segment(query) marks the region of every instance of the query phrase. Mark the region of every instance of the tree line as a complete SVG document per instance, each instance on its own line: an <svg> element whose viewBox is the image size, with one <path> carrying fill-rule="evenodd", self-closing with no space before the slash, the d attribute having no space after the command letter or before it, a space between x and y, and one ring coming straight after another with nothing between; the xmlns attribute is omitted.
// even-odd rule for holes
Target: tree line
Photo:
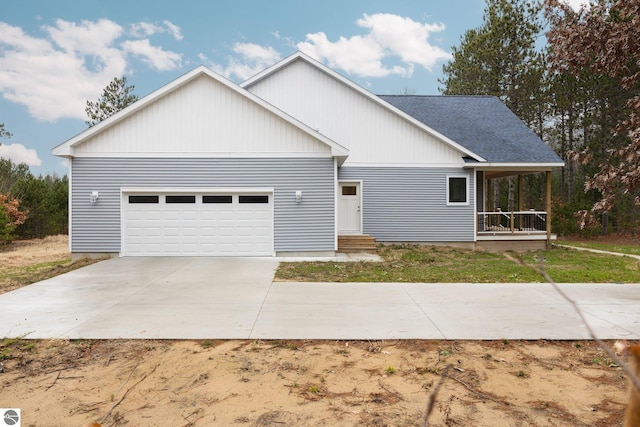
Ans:
<svg viewBox="0 0 640 427"><path fill-rule="evenodd" d="M68 233L68 181L66 175L59 177L55 175L35 176L30 172L27 164L16 164L8 159L0 158L0 243L7 242L17 238L29 238Z"/></svg>
<svg viewBox="0 0 640 427"><path fill-rule="evenodd" d="M496 95L535 132L559 154L566 166L554 176L554 231L564 233L608 231L637 232L640 225L640 81L640 3L636 0L599 0L577 11L558 0L533 1L527 0L486 0L482 26L464 32L459 45L452 48L453 58L443 66L442 93L446 95ZM508 179L494 186L495 200L504 205L513 204L513 180ZM540 176L526 176L530 207L541 202L543 189Z"/></svg>

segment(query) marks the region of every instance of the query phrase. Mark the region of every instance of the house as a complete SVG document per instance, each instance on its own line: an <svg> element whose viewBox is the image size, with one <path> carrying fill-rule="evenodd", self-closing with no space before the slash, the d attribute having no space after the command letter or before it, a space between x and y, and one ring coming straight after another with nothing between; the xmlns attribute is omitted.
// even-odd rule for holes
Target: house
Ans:
<svg viewBox="0 0 640 427"><path fill-rule="evenodd" d="M53 149L55 155L70 159L70 248L73 256L229 256L332 255L338 248L338 236L368 235L380 242L423 242L477 247L488 241L504 245L545 244L550 238L549 211L503 213L486 212L486 184L492 177L547 172L563 165L560 159L495 97L417 97L376 96L302 53L296 53L238 86L202 65Z"/></svg>

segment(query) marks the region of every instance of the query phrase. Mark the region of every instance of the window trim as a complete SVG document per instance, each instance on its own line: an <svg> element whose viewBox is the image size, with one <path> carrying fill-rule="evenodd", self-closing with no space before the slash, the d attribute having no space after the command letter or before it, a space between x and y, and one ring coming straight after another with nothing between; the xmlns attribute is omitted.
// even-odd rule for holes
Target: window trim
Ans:
<svg viewBox="0 0 640 427"><path fill-rule="evenodd" d="M471 197L469 191L469 175L464 175L452 174L446 176L446 206L469 206ZM465 179L465 202L451 201L450 198L450 179Z"/></svg>

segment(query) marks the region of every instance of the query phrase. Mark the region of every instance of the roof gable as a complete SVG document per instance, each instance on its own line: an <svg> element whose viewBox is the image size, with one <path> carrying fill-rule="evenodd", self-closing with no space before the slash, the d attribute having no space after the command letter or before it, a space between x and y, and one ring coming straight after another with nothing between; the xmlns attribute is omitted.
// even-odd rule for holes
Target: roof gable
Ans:
<svg viewBox="0 0 640 427"><path fill-rule="evenodd" d="M434 129L448 136L484 158L491 163L562 164L562 159L495 96L406 96L380 95L381 98Z"/></svg>
<svg viewBox="0 0 640 427"><path fill-rule="evenodd" d="M292 55L242 83L241 87L246 88L314 127L318 125L307 117L299 116L300 111L291 105L315 103L327 93L312 93L315 97L299 94L302 90L307 91L308 87L315 85L318 79L309 80L306 87L301 82L294 88L290 88L292 81L282 77L274 89L263 90L262 87L272 80L278 80L278 75L289 69L295 68L297 64L302 63L354 92L374 106L385 111L388 117L393 117L405 122L424 135L431 141L435 140L439 143L457 152L459 158L464 156L469 157L477 161L485 161L482 157L445 135L439 132L359 86L343 76L301 52L297 52ZM336 103L328 109L330 113L335 113L337 108L340 112L337 117L357 117L360 111L355 111L340 103ZM349 162L357 155L352 139L340 139L330 133L326 134L336 140L348 144L351 151ZM402 136L396 135L395 137L388 139L387 143L397 146L396 142ZM290 99L283 99L285 91L291 93ZM324 133L328 131L320 125L320 130Z"/></svg>
<svg viewBox="0 0 640 427"><path fill-rule="evenodd" d="M340 145L205 67L200 66L100 123L79 134L53 149L53 154L65 157L88 155L195 155L281 153L324 153L337 157L342 163L348 154L348 150Z"/></svg>

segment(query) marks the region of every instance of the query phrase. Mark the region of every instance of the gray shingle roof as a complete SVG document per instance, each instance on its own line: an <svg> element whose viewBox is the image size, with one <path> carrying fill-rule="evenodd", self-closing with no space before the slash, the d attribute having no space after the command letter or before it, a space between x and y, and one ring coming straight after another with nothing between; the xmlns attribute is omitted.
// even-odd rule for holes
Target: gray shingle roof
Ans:
<svg viewBox="0 0 640 427"><path fill-rule="evenodd" d="M380 98L492 163L561 163L562 161L555 152L532 131L496 97L490 96L443 96L379 95Z"/></svg>

